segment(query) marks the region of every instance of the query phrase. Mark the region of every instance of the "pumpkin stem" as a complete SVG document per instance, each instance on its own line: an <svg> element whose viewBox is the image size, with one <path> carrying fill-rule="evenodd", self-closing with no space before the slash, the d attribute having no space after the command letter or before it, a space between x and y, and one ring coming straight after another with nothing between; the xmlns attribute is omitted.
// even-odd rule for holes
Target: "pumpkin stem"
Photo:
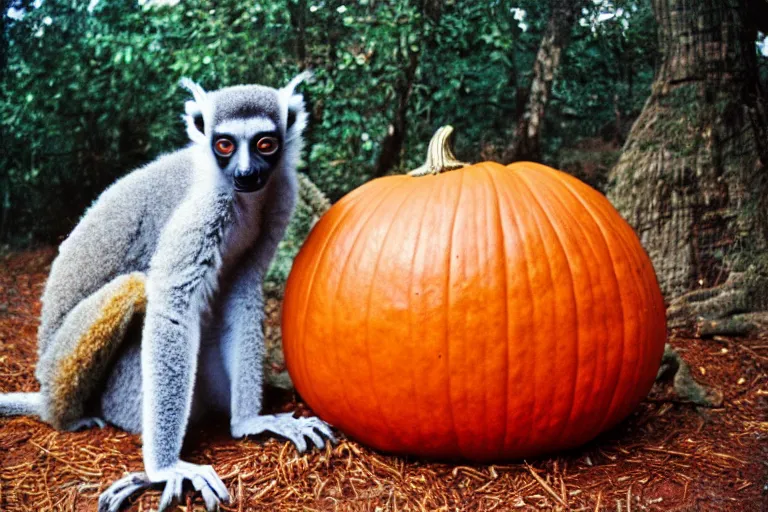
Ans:
<svg viewBox="0 0 768 512"><path fill-rule="evenodd" d="M454 129L449 124L438 129L429 144L426 162L421 166L409 172L410 176L436 175L445 171L459 169L470 164L458 160L454 154L449 139Z"/></svg>

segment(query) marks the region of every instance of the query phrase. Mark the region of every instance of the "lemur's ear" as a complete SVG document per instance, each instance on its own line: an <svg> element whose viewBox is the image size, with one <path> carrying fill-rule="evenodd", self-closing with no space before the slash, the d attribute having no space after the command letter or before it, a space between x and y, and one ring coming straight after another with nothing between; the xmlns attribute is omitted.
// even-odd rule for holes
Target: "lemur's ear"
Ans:
<svg viewBox="0 0 768 512"><path fill-rule="evenodd" d="M308 115L305 109L305 104L303 95L295 93L295 88L304 81L309 79L313 76L311 71L304 71L295 77L284 87L279 90L280 100L283 107L286 121L286 143L290 141L301 134L306 127L308 122Z"/></svg>
<svg viewBox="0 0 768 512"><path fill-rule="evenodd" d="M187 89L193 94L194 100L188 100L185 104L185 114L183 117L187 125L187 132L190 139L194 142L201 144L208 144L208 139L205 133L206 124L206 118L210 119L210 115L208 114L209 104L206 91L199 85L187 78L182 78L180 82L181 86Z"/></svg>

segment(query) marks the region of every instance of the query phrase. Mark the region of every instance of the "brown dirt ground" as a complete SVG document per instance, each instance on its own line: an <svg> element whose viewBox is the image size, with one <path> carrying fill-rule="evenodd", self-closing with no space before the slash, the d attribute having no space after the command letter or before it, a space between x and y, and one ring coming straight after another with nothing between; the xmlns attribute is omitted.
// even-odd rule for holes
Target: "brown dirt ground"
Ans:
<svg viewBox="0 0 768 512"><path fill-rule="evenodd" d="M234 501L224 509L231 511L266 510L475 510L748 511L768 510L768 384L765 371L768 360L768 332L746 339L698 340L683 332L674 332L671 338L701 382L722 389L725 399L722 409L703 409L675 401L664 386L658 386L631 417L614 430L572 452L525 462L489 465L435 463L381 454L346 439L334 448L299 456L290 445L273 439L231 440L225 420L191 429L185 448L185 460L213 465L228 487ZM75 433L59 433L34 418L0 418L0 511L94 510L98 494L127 471L142 470L140 439L111 427ZM48 249L0 256L0 391L33 391L38 387L34 378L35 342L39 299L54 250ZM272 398L271 410L307 409L293 395L284 393ZM135 500L130 510L149 510L155 506L160 492L150 491ZM203 510L201 499L190 496L181 511Z"/></svg>

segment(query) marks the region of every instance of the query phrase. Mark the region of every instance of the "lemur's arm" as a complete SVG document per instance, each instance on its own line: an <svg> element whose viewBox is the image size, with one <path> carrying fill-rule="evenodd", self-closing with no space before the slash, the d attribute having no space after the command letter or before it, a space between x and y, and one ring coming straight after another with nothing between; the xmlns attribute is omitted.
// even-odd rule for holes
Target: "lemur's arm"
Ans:
<svg viewBox="0 0 768 512"><path fill-rule="evenodd" d="M141 362L142 366L143 409L142 426L145 470L151 481L169 481L168 473L178 474L180 452L190 413L200 342L200 318L216 285L218 271L221 265L221 244L232 217L232 195L211 192L207 194L192 193L176 211L161 235L156 253L151 263L147 281L147 308L142 340Z"/></svg>
<svg viewBox="0 0 768 512"><path fill-rule="evenodd" d="M262 368L265 352L262 327L263 315L262 278L256 262L255 253L245 255L238 269L231 287L226 295L223 310L224 331L227 335L226 346L226 359L231 379L231 427L233 436L238 437L245 435L241 428L244 421L259 414L261 410L262 398L263 372Z"/></svg>
<svg viewBox="0 0 768 512"><path fill-rule="evenodd" d="M279 244L282 239L295 206L297 190L295 171L284 168L270 185L268 198L262 214L263 222L254 247L244 255L225 299L224 316L225 331L229 334L228 366L231 373L231 426L233 436L240 437L248 433L243 430L243 421L261 414L263 375L262 369L265 351L262 322L264 307L262 293L263 279Z"/></svg>
<svg viewBox="0 0 768 512"><path fill-rule="evenodd" d="M262 323L263 317L262 280L256 252L249 259L248 263L242 266L226 300L224 314L224 327L229 337L227 359L231 374L231 432L234 437L259 434L267 431L283 436L295 444L299 453L307 449L306 436L318 449L325 445L324 437L334 442L334 437L329 427L318 418L294 418L292 413L272 415L261 415L263 375L263 363L265 350Z"/></svg>
<svg viewBox="0 0 768 512"><path fill-rule="evenodd" d="M263 315L262 282L269 265L284 234L296 201L297 182L294 175L284 175L275 185L263 215L265 221L254 248L244 259L226 300L224 311L225 330L230 335L228 358L232 384L231 395L231 432L234 437L258 434L266 430L290 439L301 453L306 449L305 435L318 447L326 445L323 436L335 442L331 429L318 418L294 418L291 413L261 416L263 376L263 363L265 351L262 323Z"/></svg>

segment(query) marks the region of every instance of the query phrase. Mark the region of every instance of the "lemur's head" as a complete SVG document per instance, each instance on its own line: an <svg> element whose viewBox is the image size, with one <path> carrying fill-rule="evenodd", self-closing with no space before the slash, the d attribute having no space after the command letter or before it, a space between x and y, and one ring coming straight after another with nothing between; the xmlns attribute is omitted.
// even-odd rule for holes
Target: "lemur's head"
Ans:
<svg viewBox="0 0 768 512"><path fill-rule="evenodd" d="M301 134L308 122L302 95L293 93L296 86L308 77L309 73L305 72L296 77L285 87L278 89L257 85L240 85L207 92L189 79L182 79L181 84L193 94L194 99L186 102L184 115L187 125L187 132L191 140L209 151L219 170L238 192L254 192L263 188L275 170L284 165L295 166L302 143Z"/></svg>

